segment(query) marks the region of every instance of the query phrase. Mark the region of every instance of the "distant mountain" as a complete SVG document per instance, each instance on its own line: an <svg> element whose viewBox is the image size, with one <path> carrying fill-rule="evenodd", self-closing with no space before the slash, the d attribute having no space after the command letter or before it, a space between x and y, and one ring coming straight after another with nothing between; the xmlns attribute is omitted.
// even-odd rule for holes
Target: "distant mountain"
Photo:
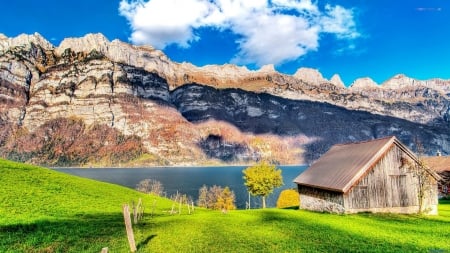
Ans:
<svg viewBox="0 0 450 253"><path fill-rule="evenodd" d="M316 69L301 68L293 75L278 73L270 64L256 71L233 65L211 65L200 67L187 63L172 62L164 53L147 46L135 46L116 40L110 42L102 34L89 34L81 38L67 38L57 48L38 34L10 38L0 35L0 156L10 159L44 165L61 166L73 165L94 166L190 165L195 164L248 163L262 159L282 164L307 163L317 158L335 143L349 142L395 135L414 150L419 142L429 154L439 151L444 154L450 154L450 80L435 79L422 81L398 75L380 85L368 78L358 79L347 89L337 74L327 81Z"/></svg>

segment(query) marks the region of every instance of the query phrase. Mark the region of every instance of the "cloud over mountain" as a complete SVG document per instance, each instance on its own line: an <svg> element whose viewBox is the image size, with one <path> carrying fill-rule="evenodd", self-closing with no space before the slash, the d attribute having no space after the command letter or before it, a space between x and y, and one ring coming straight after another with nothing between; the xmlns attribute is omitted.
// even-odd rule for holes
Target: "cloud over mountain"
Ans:
<svg viewBox="0 0 450 253"><path fill-rule="evenodd" d="M222 31L228 30L235 34L235 39L239 47L237 55L231 56L233 62L243 64L255 64L260 66L266 64L280 64L297 59L311 51L318 50L320 37L324 33L336 35L336 39L351 40L359 36L354 19L354 11L338 5L334 6L327 4L321 9L317 3L310 0L254 0L250 1L239 0L122 0L119 9L120 14L128 20L133 31L130 40L135 44L149 44L163 50L168 45L175 44L181 47L188 47L196 41L202 39L197 31L202 28L212 28Z"/></svg>

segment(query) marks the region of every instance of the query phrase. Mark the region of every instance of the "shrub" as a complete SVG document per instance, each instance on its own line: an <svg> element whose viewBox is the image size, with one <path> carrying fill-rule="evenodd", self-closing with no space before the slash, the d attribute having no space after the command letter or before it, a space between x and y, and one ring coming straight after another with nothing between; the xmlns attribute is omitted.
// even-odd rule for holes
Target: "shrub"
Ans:
<svg viewBox="0 0 450 253"><path fill-rule="evenodd" d="M285 208L298 207L300 203L300 197L298 192L294 189L286 189L288 190L284 190L281 192L277 201L277 208Z"/></svg>

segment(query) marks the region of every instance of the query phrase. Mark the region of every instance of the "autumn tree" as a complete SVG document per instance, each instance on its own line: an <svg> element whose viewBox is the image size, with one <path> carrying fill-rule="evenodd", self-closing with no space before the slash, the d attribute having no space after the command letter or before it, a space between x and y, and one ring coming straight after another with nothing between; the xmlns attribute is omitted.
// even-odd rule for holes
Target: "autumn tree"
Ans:
<svg viewBox="0 0 450 253"><path fill-rule="evenodd" d="M250 193L255 196L262 196L262 207L266 209L266 197L272 193L274 189L283 185L283 180L280 169L277 169L275 165L271 165L263 161L253 166L247 168L243 170L245 185Z"/></svg>
<svg viewBox="0 0 450 253"><path fill-rule="evenodd" d="M225 187L222 191L221 193L218 197L215 204L215 208L213 209L225 211L237 209L234 203L235 201L235 196L233 191L231 191L229 187Z"/></svg>
<svg viewBox="0 0 450 253"><path fill-rule="evenodd" d="M235 202L235 195L233 191L228 187L223 188L219 186L215 185L209 188L204 184L199 190L199 198L197 202L198 206L216 210L224 210L222 211L232 210L236 209Z"/></svg>

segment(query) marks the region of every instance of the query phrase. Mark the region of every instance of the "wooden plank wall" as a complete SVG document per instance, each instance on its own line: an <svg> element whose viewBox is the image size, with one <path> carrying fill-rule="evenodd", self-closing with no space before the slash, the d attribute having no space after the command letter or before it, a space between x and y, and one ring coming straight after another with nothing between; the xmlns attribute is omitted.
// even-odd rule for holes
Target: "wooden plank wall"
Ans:
<svg viewBox="0 0 450 253"><path fill-rule="evenodd" d="M384 208L401 207L418 206L417 185L417 177L415 177L413 171L403 164L402 159L407 156L398 146L394 145L366 176L344 196L344 201L346 209L357 209ZM429 199L424 202L432 205L433 199ZM436 186L431 186L430 193L432 195L432 189Z"/></svg>
<svg viewBox="0 0 450 253"><path fill-rule="evenodd" d="M413 171L405 162L405 158L412 163L415 163L395 144L374 167L371 171L366 174L349 192L345 194L299 185L298 190L301 196L303 195L307 196L308 203L303 203L301 198L299 207L312 210L327 210L331 207L342 206L342 212L352 213L364 211L413 213L418 211L418 181ZM437 181L430 177L430 184L428 192L428 196L424 201L424 207L431 210L431 213L437 214Z"/></svg>

